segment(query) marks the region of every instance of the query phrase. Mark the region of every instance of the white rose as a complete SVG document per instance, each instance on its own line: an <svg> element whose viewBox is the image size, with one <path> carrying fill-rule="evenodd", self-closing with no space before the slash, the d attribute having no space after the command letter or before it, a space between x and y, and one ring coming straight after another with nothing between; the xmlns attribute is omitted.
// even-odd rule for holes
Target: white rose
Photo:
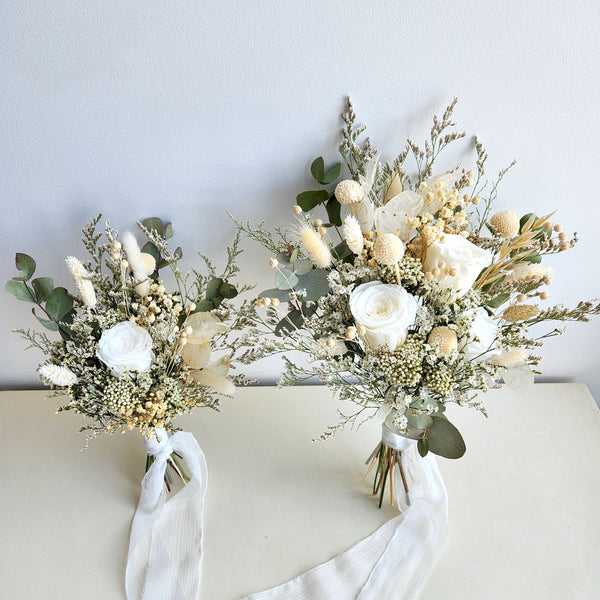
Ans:
<svg viewBox="0 0 600 600"><path fill-rule="evenodd" d="M491 318L483 308L478 308L477 312L469 333L469 341L463 349L463 353L466 359L470 361L479 362L500 354L502 352L496 340L498 329L497 323Z"/></svg>
<svg viewBox="0 0 600 600"><path fill-rule="evenodd" d="M492 263L492 254L488 251L480 248L459 235L444 234L443 241L437 240L428 248L423 268L425 272L432 272L440 262L444 262L444 267L436 278L444 288L451 288L457 291L459 296L463 296L472 287L480 272ZM456 268L456 274L452 276L445 271L449 268Z"/></svg>
<svg viewBox="0 0 600 600"><path fill-rule="evenodd" d="M121 377L126 369L133 371L144 372L149 369L154 359L152 348L152 339L147 330L130 321L124 321L103 332L99 340L96 354L99 359L111 369L111 374L115 377Z"/></svg>
<svg viewBox="0 0 600 600"><path fill-rule="evenodd" d="M403 287L393 284L384 284L378 281L374 281L357 286L350 295L350 309L357 324L366 330L362 338L367 347L374 348L385 345L391 353L404 342L410 325L414 323L416 315L417 303L414 297L406 292Z"/></svg>

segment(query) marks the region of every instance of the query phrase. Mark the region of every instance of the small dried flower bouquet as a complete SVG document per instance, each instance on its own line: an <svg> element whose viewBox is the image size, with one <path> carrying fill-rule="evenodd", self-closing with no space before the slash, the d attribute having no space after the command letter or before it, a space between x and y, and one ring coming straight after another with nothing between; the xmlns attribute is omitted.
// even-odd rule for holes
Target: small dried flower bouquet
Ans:
<svg viewBox="0 0 600 600"><path fill-rule="evenodd" d="M338 182L342 166L339 162L327 168L321 156L312 162L311 171L318 188L298 194L293 210L297 217L296 227L273 232L237 221L239 228L274 254L269 262L275 271L276 287L260 294L252 328L246 333L244 361L250 362L272 354L293 351L308 354L309 363L295 364L287 354L280 386L295 385L317 375L340 399L353 401L359 408L350 415L340 413L342 423L329 427L322 437L327 437L346 424L354 425L378 412L386 414L383 439L373 454L374 491L382 502L386 481L397 480L401 497L410 490L401 454L414 446L422 457L429 452L449 458L459 458L465 451L464 438L444 413L449 402L485 410L477 394L503 382L521 389L533 382L533 370L541 358L534 353L545 338L562 333L562 328L554 326L540 335L532 335L531 327L544 322L585 321L600 310L599 301L583 302L573 309L560 305L544 308L537 303L547 299L553 271L545 265L545 257L571 248L577 242L551 221L551 215L526 214L519 217L511 210L491 211L506 168L492 185L483 176L488 154L475 139L476 163L473 170L459 169L435 174L434 164L441 151L466 134L457 132L451 119L455 101L446 110L442 118L434 118L430 136L422 148L409 139L403 151L391 162L382 162L370 141L358 142L365 127L357 127L353 105L348 101L340 150L349 178Z"/></svg>
<svg viewBox="0 0 600 600"><path fill-rule="evenodd" d="M228 252L228 261L224 272L218 276L209 258L203 257L208 275L183 273L177 265L183 254L180 247L171 252L168 241L173 235L172 226L155 217L137 223L147 240L141 249L133 233L127 232L121 237L107 222L104 233L95 231L101 215L83 228L83 242L90 256L86 262L69 256L65 261L78 291L74 295L62 287L55 287L51 277L34 277L36 264L33 258L21 253L16 255L16 265L20 273L6 284L6 290L19 299L33 304L33 314L45 329L60 334L56 340L36 330L17 330L27 341L46 355L46 361L37 369L42 381L56 391L57 396L68 395L68 402L57 410L74 410L87 418L88 441L103 431L109 434L137 429L146 441L147 461L140 511L152 490L156 520L149 519L148 512L134 519L127 579L128 597L136 597L143 584L137 574L146 570L146 554L141 540L146 535L157 537L152 531L160 515L159 496L164 501L164 486L169 492L173 481L171 473L195 484L187 496L195 497L197 518L201 520L202 504L206 482L206 465L200 448L191 434L179 432L169 438L174 418L199 406L218 408L220 397L233 395L236 379L229 376L231 356L226 352L214 360L212 350L227 350L230 331L238 328L238 318L228 304L239 292L228 280L237 273L238 237ZM170 270L175 289L168 290L162 277L164 270ZM185 552L199 552L201 541L196 538ZM198 578L190 577L192 593L197 588ZM182 457L190 474L183 469Z"/></svg>

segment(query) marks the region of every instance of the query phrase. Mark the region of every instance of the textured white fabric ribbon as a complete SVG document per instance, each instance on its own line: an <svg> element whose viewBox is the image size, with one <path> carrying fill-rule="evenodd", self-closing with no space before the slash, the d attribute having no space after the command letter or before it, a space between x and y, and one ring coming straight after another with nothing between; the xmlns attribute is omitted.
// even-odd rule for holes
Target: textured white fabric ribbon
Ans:
<svg viewBox="0 0 600 600"><path fill-rule="evenodd" d="M387 522L371 535L340 555L284 584L272 589L247 596L242 600L307 600L324 599L347 600L412 600L418 598L434 565L448 530L447 503L447 493L435 458L430 454L423 458L416 452L416 442L397 435L384 424L383 429L383 441L391 447L402 452L403 466L409 488L408 499L399 473L394 474L394 491L399 501L400 514Z"/></svg>
<svg viewBox="0 0 600 600"><path fill-rule="evenodd" d="M199 592L202 549L202 519L204 498L207 485L207 468L205 458L192 433L178 432L169 438L164 430L155 429L155 438L146 442L146 453L156 458L142 481L140 501L132 523L128 560L126 570L126 591L128 600L197 600ZM185 460L191 480L167 502L164 484L164 477L168 459L172 452L178 452Z"/></svg>

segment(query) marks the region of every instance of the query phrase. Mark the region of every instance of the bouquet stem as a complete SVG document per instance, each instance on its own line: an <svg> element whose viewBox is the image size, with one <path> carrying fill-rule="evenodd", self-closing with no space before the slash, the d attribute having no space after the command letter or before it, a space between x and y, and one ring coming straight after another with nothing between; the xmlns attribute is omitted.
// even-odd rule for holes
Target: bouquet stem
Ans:
<svg viewBox="0 0 600 600"><path fill-rule="evenodd" d="M401 477L404 490L407 495L409 491L405 473L402 463L402 451L394 449L388 446L382 440L367 461L369 465L365 478L365 480L376 465L375 475L373 483L373 495L379 495L379 509L382 505L386 487L389 478L390 506L394 506L394 496L393 475L394 469L397 465Z"/></svg>
<svg viewBox="0 0 600 600"><path fill-rule="evenodd" d="M184 485L190 481L190 478L185 471L180 460L182 457L175 452L173 452L167 460L167 469L165 470L164 483L166 491L170 493L173 485L173 479L170 472L171 469L180 478ZM155 459L153 455L146 455L146 464L145 473L147 473Z"/></svg>

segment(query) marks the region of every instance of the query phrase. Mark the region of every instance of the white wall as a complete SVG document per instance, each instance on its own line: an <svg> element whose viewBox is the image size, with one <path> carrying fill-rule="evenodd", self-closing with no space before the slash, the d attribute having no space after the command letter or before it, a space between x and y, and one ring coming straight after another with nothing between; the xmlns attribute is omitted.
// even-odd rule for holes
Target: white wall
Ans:
<svg viewBox="0 0 600 600"><path fill-rule="evenodd" d="M385 158L398 151L406 135L424 137L432 114L458 95L457 121L468 133L477 133L490 151L490 175L517 157L518 164L503 186L498 208L512 208L518 212L558 210L556 218L569 232L578 231L582 240L576 249L556 258L552 299L571 302L598 295L598 190L600 122L600 41L596 31L600 13L597 2L370 1L358 0L253 2L78 0L5 0L0 11L1 201L0 280L13 277L13 252L22 251L37 257L40 272L68 284L62 261L66 254L83 254L77 231L84 221L101 211L119 228L133 227L137 218L157 215L174 222L177 238L190 257L196 248L217 257L233 231L223 209L245 218L283 224L296 195L308 185L307 167L317 154L335 161L343 97L349 93ZM547 344L543 366L546 378L586 382L599 399L600 375L597 347L600 319L589 325L572 325L566 335ZM0 385L7 387L37 384L34 370L41 358L35 351L22 352L22 342L8 330L35 324L25 305L1 293ZM272 286L265 252L247 254L243 276L263 288ZM278 364L257 365L253 372L266 382L276 379Z"/></svg>

